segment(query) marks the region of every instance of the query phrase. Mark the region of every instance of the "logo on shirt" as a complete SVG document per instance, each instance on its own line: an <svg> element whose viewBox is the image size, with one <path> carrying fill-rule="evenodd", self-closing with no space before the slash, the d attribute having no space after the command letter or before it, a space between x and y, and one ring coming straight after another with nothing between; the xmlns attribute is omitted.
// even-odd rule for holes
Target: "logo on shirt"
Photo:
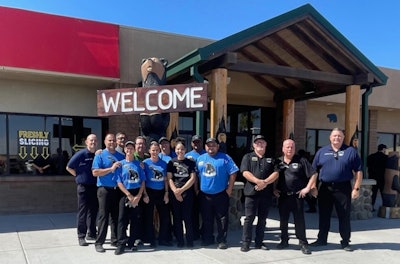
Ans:
<svg viewBox="0 0 400 264"><path fill-rule="evenodd" d="M137 172L131 169L128 170L129 175L129 179L128 182L131 183L135 183L139 181L139 176Z"/></svg>
<svg viewBox="0 0 400 264"><path fill-rule="evenodd" d="M214 166L210 163L206 163L205 168L203 175L209 177L216 176L216 170Z"/></svg>
<svg viewBox="0 0 400 264"><path fill-rule="evenodd" d="M156 169L152 168L153 176L151 180L154 181L163 181L163 173L160 171Z"/></svg>

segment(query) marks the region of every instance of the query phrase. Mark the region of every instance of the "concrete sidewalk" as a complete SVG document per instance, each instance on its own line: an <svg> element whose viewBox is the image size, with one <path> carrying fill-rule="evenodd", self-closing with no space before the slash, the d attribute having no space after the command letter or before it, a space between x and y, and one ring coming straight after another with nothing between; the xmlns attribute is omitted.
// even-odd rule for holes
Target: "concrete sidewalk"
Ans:
<svg viewBox="0 0 400 264"><path fill-rule="evenodd" d="M228 232L228 242L229 248L225 250L216 249L216 245L204 248L200 247L200 242L196 240L194 249L179 249L175 247L159 247L152 249L145 247L141 247L138 252L128 252L119 256L114 255L114 248L107 244L103 245L107 249L106 253L96 253L93 243L86 247L78 246L75 224L75 214L71 213L61 214L14 215L0 216L0 264L8 263L19 264L26 263L33 264L46 263L50 264L97 263L172 263L176 264L217 263L296 263L300 264L319 263L333 263L338 264L353 263L398 263L400 259L400 219L386 219L375 217L368 220L360 220L352 221L352 245L355 252L346 252L340 248L340 239L337 219L332 218L331 231L328 238L328 245L320 248L312 248L312 255L303 255L298 246L298 240L294 238L294 232L293 225L290 226L291 237L289 249L279 250L275 248L279 241L279 225L277 209L272 207L267 224L265 241L271 249L267 251L253 249L245 253L240 251L241 230ZM308 242L313 242L317 237L318 214L306 214Z"/></svg>

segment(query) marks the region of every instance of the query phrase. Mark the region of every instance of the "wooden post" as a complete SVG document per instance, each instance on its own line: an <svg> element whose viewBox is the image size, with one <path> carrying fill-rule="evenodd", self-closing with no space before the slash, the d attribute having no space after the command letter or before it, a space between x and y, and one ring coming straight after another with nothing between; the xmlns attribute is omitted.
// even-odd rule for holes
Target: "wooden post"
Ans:
<svg viewBox="0 0 400 264"><path fill-rule="evenodd" d="M215 138L219 123L221 119L227 120L227 69L220 68L212 70L209 85L211 91L210 110L210 136Z"/></svg>
<svg viewBox="0 0 400 264"><path fill-rule="evenodd" d="M350 85L346 87L346 97L345 120L345 141L344 139L345 144L349 145L352 137L356 130L356 128L359 124L360 110L360 86L358 85Z"/></svg>
<svg viewBox="0 0 400 264"><path fill-rule="evenodd" d="M293 99L287 99L283 101L283 130L282 128L283 136L283 140L290 138L291 134L294 135L294 120L295 112L294 114L295 104L295 100Z"/></svg>
<svg viewBox="0 0 400 264"><path fill-rule="evenodd" d="M168 127L166 133L167 138L170 139L173 132L174 132L175 128L178 133L179 131L179 122L178 124L179 113L177 112L173 112L175 113L170 113L170 122Z"/></svg>

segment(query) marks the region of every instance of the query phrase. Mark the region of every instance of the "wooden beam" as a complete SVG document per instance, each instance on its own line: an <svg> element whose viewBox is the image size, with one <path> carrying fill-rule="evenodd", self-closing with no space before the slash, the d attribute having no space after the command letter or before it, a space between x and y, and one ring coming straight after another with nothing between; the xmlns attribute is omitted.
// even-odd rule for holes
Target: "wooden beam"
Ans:
<svg viewBox="0 0 400 264"><path fill-rule="evenodd" d="M227 76L228 72L227 69L220 68L218 69L214 69L211 73L211 77L209 81L209 86L211 91L210 106L210 136L215 137L218 127L219 123L222 119L227 120Z"/></svg>
<svg viewBox="0 0 400 264"><path fill-rule="evenodd" d="M288 99L283 101L283 126L282 130L283 136L283 140L289 139L291 135L294 135L294 120L295 112L294 114L295 106L295 100L293 99Z"/></svg>
<svg viewBox="0 0 400 264"><path fill-rule="evenodd" d="M254 62L244 61L238 61L237 63L232 65L228 67L229 70L234 71L251 73L256 74L264 74L273 76L277 77L299 79L317 82L323 82L340 85L350 85L354 84L354 77L351 75L347 75L334 73L324 72L313 70L303 69L277 65Z"/></svg>
<svg viewBox="0 0 400 264"><path fill-rule="evenodd" d="M352 137L355 132L358 125L359 125L360 109L360 86L358 85L351 85L346 87L346 96L345 119L345 144L350 145L350 142Z"/></svg>

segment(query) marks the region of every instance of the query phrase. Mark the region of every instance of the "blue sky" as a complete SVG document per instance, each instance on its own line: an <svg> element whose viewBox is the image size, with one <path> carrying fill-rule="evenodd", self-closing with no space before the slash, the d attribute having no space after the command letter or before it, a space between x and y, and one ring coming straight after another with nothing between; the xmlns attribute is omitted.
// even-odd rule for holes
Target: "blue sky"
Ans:
<svg viewBox="0 0 400 264"><path fill-rule="evenodd" d="M0 0L0 6L12 7L48 13L135 27L218 40L296 8L304 4L309 3L319 12L368 58L376 65L391 68L400 69L400 0L316 0L312 1L290 0L139 0L6 0Z"/></svg>

